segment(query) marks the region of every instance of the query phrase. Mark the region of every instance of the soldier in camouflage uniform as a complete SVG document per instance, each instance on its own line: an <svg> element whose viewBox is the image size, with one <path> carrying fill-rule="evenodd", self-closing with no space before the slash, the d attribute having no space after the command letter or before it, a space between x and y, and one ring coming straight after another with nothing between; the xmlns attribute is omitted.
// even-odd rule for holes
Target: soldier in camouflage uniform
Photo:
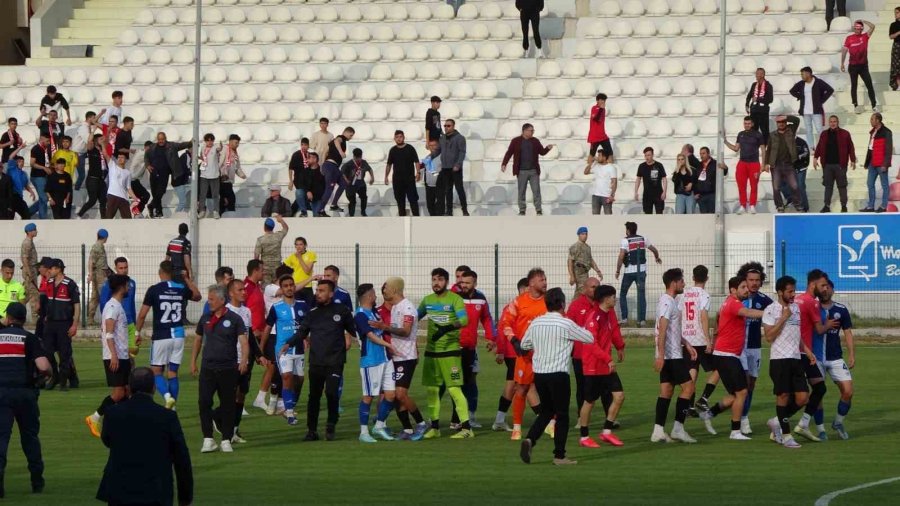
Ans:
<svg viewBox="0 0 900 506"><path fill-rule="evenodd" d="M91 292L89 303L87 316L88 322L92 321L99 306L99 298L101 289L105 282L111 271L108 263L105 245L108 239L108 231L104 229L100 229L97 233L97 240L91 248L88 263L88 276L87 281L91 286Z"/></svg>
<svg viewBox="0 0 900 506"><path fill-rule="evenodd" d="M575 285L575 297L580 293L584 284L587 280L591 269L596 271L600 282L603 279L602 272L592 257L591 248L587 243L588 235L588 231L587 227L581 227L577 230L578 240L569 248L568 263L569 285Z"/></svg>
<svg viewBox="0 0 900 506"><path fill-rule="evenodd" d="M262 262L263 272L263 284L267 285L275 282L275 271L281 263L282 256L281 255L282 243L289 229L288 225L280 215L275 214L273 219L268 217L264 223L264 234L258 238L255 247L254 258ZM282 227L280 231L274 232L275 224L276 220Z"/></svg>
<svg viewBox="0 0 900 506"><path fill-rule="evenodd" d="M35 223L29 223L24 228L26 236L21 245L21 260L23 279L23 283L25 287L26 299L26 303L30 303L32 311L32 318L36 318L38 314L40 300L39 287L39 283L37 275L37 269L38 259L33 240L37 235L37 229Z"/></svg>

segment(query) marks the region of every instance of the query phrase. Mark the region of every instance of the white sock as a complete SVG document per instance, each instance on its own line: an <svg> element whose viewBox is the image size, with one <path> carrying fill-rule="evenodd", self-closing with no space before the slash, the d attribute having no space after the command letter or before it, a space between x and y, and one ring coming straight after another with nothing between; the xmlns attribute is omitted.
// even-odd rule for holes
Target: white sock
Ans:
<svg viewBox="0 0 900 506"><path fill-rule="evenodd" d="M741 422L743 423L748 421L749 420L748 417L744 416L741 417Z"/></svg>
<svg viewBox="0 0 900 506"><path fill-rule="evenodd" d="M804 413L801 418L799 422L799 426L803 428L808 428L811 417L808 413Z"/></svg>
<svg viewBox="0 0 900 506"><path fill-rule="evenodd" d="M664 432L664 427L660 425L656 424L654 426L654 432Z"/></svg>
<svg viewBox="0 0 900 506"><path fill-rule="evenodd" d="M521 431L521 425L519 424L514 424L513 426L513 430L517 430Z"/></svg>
<svg viewBox="0 0 900 506"><path fill-rule="evenodd" d="M607 435L612 434L612 430L608 429L603 429L602 433L603 435Z"/></svg>
<svg viewBox="0 0 900 506"><path fill-rule="evenodd" d="M95 411L91 416L91 418L94 422L98 422L101 420L101 416Z"/></svg>
<svg viewBox="0 0 900 506"><path fill-rule="evenodd" d="M277 403L277 408L282 409L283 409L286 407L282 398L278 398Z"/></svg>
<svg viewBox="0 0 900 506"><path fill-rule="evenodd" d="M412 434L415 432L411 429L404 429L404 431L402 431L408 434Z"/></svg>
<svg viewBox="0 0 900 506"><path fill-rule="evenodd" d="M675 421L673 424L673 432L683 432L684 430L683 423L681 422Z"/></svg>
<svg viewBox="0 0 900 506"><path fill-rule="evenodd" d="M844 415L836 414L834 418L834 423L837 424L842 424L843 422L845 417L843 416Z"/></svg>
<svg viewBox="0 0 900 506"><path fill-rule="evenodd" d="M469 414L469 421L472 422L476 420L475 413L470 411Z"/></svg>
<svg viewBox="0 0 900 506"><path fill-rule="evenodd" d="M288 409L290 410L286 410L285 414L289 417L293 417L294 415L294 410L292 409Z"/></svg>
<svg viewBox="0 0 900 506"><path fill-rule="evenodd" d="M363 435L368 435L369 433L369 429L367 425L361 425L360 428L360 434Z"/></svg>
<svg viewBox="0 0 900 506"><path fill-rule="evenodd" d="M260 390L256 398L256 402L262 403L265 402L265 399L267 392L263 390Z"/></svg>
<svg viewBox="0 0 900 506"><path fill-rule="evenodd" d="M817 424L816 427L819 432L823 432L825 431L825 427L824 424Z"/></svg>
<svg viewBox="0 0 900 506"><path fill-rule="evenodd" d="M275 408L277 404L277 397L271 397L268 404L271 409L275 409Z"/></svg>
<svg viewBox="0 0 900 506"><path fill-rule="evenodd" d="M555 427L556 421L555 419L551 419L548 425L548 427Z"/></svg>
<svg viewBox="0 0 900 506"><path fill-rule="evenodd" d="M732 430L731 433L731 435L736 435L741 434L740 430Z"/></svg>
<svg viewBox="0 0 900 506"><path fill-rule="evenodd" d="M380 429L385 427L386 425L384 421L376 420L375 427L376 429Z"/></svg>
<svg viewBox="0 0 900 506"><path fill-rule="evenodd" d="M498 411L496 416L495 419L495 423L498 424L503 424L505 421L506 415L507 414L501 411Z"/></svg>

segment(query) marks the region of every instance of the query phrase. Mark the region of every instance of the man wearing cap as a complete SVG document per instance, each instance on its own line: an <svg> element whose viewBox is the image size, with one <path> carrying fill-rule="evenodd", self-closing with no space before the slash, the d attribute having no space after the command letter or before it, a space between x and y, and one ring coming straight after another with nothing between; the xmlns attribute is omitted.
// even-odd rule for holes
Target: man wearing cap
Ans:
<svg viewBox="0 0 900 506"><path fill-rule="evenodd" d="M426 147L432 141L439 141L442 133L441 122L441 115L439 111L442 101L439 96L432 96L430 100L431 106L426 112L425 123L425 133Z"/></svg>
<svg viewBox="0 0 900 506"><path fill-rule="evenodd" d="M40 441L38 435L40 427L38 400L38 393L35 387L35 379L38 374L49 375L51 368L37 337L23 328L27 317L27 307L17 302L8 305L4 323L6 327L0 332L0 342L3 350L0 354L0 499L5 496L3 478L7 461L7 451L14 419L17 424L23 450L27 459L33 493L41 493L44 487L43 464Z"/></svg>
<svg viewBox="0 0 900 506"><path fill-rule="evenodd" d="M841 72L849 71L851 86L851 97L855 112L860 113L857 97L858 78L861 77L867 89L869 98L874 112L879 112L877 105L874 87L870 73L867 57L868 45L871 36L875 29L875 24L865 20L858 20L854 22L853 33L847 36L841 51ZM844 62L847 54L849 54L849 60L846 68Z"/></svg>
<svg viewBox="0 0 900 506"><path fill-rule="evenodd" d="M46 294L46 307L43 311L44 324L42 340L52 366L58 364L58 373L54 374L54 378L46 388L51 390L59 383L61 390L66 391L68 386L77 386L72 355L72 339L77 332L80 321L80 306L81 294L75 281L65 275L65 263L60 259L53 259L48 270L49 277ZM54 360L54 354L58 354L58 363Z"/></svg>
<svg viewBox="0 0 900 506"><path fill-rule="evenodd" d="M90 296L87 317L92 320L99 306L99 298L102 286L111 272L108 262L105 247L109 235L107 229L99 229L97 233L97 240L91 248L89 255L88 266L88 273L86 281L91 287L91 294Z"/></svg>
<svg viewBox="0 0 900 506"><path fill-rule="evenodd" d="M35 317L38 312L40 300L40 295L36 269L38 264L38 258L33 240L37 235L37 229L35 223L28 223L24 228L25 234L25 238L21 244L20 257L22 268L22 272L26 293L26 298L32 308L32 313Z"/></svg>
<svg viewBox="0 0 900 506"><path fill-rule="evenodd" d="M11 303L16 302L21 303L25 301L25 290L23 285L13 278L15 271L15 265L12 259L4 259L0 265L0 274L3 274L0 278L0 317L5 317L7 308ZM0 342L1 347L3 342Z"/></svg>
<svg viewBox="0 0 900 506"><path fill-rule="evenodd" d="M277 215L282 216L291 214L291 203L285 198L281 196L281 189L279 185L275 184L269 186L270 196L265 201L261 211L261 217L266 218Z"/></svg>
<svg viewBox="0 0 900 506"><path fill-rule="evenodd" d="M263 280L264 284L269 284L273 282L275 278L275 270L281 263L281 254L282 242L288 231L289 227L280 214L275 214L274 218L266 218L264 225L264 234L257 239L254 252L254 258L261 261L263 265ZM276 221L282 226L281 230L277 232L274 231Z"/></svg>
<svg viewBox="0 0 900 506"><path fill-rule="evenodd" d="M591 269L597 272L599 280L602 281L603 277L602 273L592 256L591 247L587 244L588 234L588 228L583 226L578 228L577 233L578 239L569 249L568 261L567 261L570 286L574 284L576 297L582 290Z"/></svg>

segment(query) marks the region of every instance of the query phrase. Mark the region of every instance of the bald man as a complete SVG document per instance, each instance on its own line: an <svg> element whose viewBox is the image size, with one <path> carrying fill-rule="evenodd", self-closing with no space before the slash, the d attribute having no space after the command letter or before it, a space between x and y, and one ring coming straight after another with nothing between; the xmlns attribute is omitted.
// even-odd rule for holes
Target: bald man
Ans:
<svg viewBox="0 0 900 506"><path fill-rule="evenodd" d="M589 277L584 282L580 289L576 298L572 300L566 313L567 317L581 327L586 328L588 315L596 308L596 304L593 298L595 290L601 283L599 279L595 277ZM572 358L576 384L576 405L580 407L583 403L583 374L582 359L583 347L582 343L576 342L573 347Z"/></svg>

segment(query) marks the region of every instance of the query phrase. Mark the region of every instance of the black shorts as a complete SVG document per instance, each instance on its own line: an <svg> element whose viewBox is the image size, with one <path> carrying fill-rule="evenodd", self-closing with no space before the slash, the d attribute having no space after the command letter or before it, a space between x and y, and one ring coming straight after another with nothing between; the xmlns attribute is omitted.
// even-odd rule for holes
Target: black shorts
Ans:
<svg viewBox="0 0 900 506"><path fill-rule="evenodd" d="M463 382L467 385L476 383L476 375L479 371L479 361L477 351L476 349L462 348L461 360L463 371Z"/></svg>
<svg viewBox="0 0 900 506"><path fill-rule="evenodd" d="M515 372L516 358L504 358L504 362L506 367L506 381L514 381Z"/></svg>
<svg viewBox="0 0 900 506"><path fill-rule="evenodd" d="M603 152L608 156L612 156L613 152L609 138L607 140L591 143L590 150L590 155L595 157L598 148L602 147Z"/></svg>
<svg viewBox="0 0 900 506"><path fill-rule="evenodd" d="M417 358L412 360L398 361L394 361L394 373L395 387L409 389L412 381L412 379L418 362Z"/></svg>
<svg viewBox="0 0 900 506"><path fill-rule="evenodd" d="M104 369L106 374L107 386L112 387L123 387L128 386L130 374L132 367L132 363L130 359L119 359L117 371L113 372L110 369L110 360L103 360L104 364Z"/></svg>
<svg viewBox="0 0 900 506"><path fill-rule="evenodd" d="M264 357L270 362L277 366L275 348L275 344L276 338L274 334L268 337L265 347L263 351Z"/></svg>
<svg viewBox="0 0 900 506"><path fill-rule="evenodd" d="M730 356L723 356L715 355L714 360L715 368L719 373L722 383L729 394L733 394L738 391L747 389L747 374L743 367L739 358Z"/></svg>
<svg viewBox="0 0 900 506"><path fill-rule="evenodd" d="M675 385L680 385L691 381L691 378L687 362L682 359L666 359L659 373L659 378L660 384L667 383Z"/></svg>
<svg viewBox="0 0 900 506"><path fill-rule="evenodd" d="M803 367L800 360L796 359L776 359L770 360L769 375L773 382L773 391L774 395L789 394L799 392L808 392L809 389Z"/></svg>
<svg viewBox="0 0 900 506"><path fill-rule="evenodd" d="M607 393L622 392L623 389L621 381L617 373L614 372L608 375L584 375L584 400L592 403L599 399L602 394Z"/></svg>
<svg viewBox="0 0 900 506"><path fill-rule="evenodd" d="M806 376L807 380L811 382L818 379L824 380L824 376L822 370L816 365L811 364L808 358L805 354L801 354L801 359L800 357L801 364Z"/></svg>
<svg viewBox="0 0 900 506"><path fill-rule="evenodd" d="M697 360L691 360L687 349L683 347L683 359L687 362L689 369L699 370L702 366L703 371L708 373L715 370L715 367L712 355L706 352L706 347L696 346L694 348L697 354Z"/></svg>

